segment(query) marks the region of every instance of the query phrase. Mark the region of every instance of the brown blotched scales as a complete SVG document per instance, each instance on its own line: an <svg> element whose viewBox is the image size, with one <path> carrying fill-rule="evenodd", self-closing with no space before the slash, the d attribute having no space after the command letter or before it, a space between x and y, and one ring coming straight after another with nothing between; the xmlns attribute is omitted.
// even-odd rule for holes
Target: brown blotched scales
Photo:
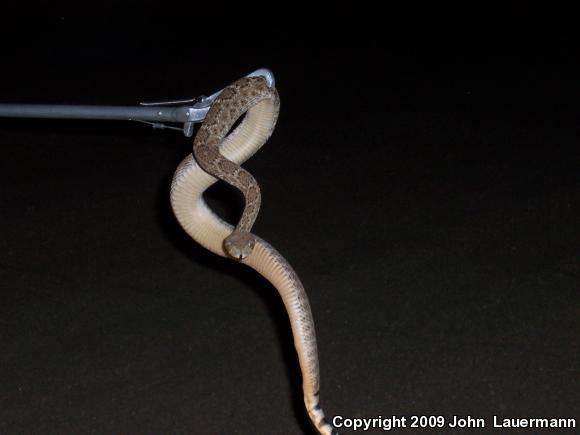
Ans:
<svg viewBox="0 0 580 435"><path fill-rule="evenodd" d="M212 252L223 257L229 257L249 266L266 278L279 292L289 316L295 345L302 373L305 406L312 422L319 433L328 435L337 433L325 419L319 404L319 391L320 385L318 355L314 325L311 309L304 287L290 264L268 243L250 232L260 207L260 190L255 178L239 165L253 155L267 140L273 132L279 112L279 99L276 89L269 87L264 77L246 77L225 88L212 105L194 140L193 153L184 159L176 170L171 187L171 202L173 210L180 224L193 239ZM201 195L220 178L240 190L245 198L245 206L241 219L235 229L212 212ZM233 125L245 113L245 117L232 132L228 134Z"/></svg>

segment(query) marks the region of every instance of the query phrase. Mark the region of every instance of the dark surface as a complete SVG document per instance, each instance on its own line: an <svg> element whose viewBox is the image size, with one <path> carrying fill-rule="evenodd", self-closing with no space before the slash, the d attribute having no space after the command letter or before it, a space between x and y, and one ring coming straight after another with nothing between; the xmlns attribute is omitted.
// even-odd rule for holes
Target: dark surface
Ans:
<svg viewBox="0 0 580 435"><path fill-rule="evenodd" d="M296 38L280 29L265 43L257 32L239 40L207 36L203 43L182 42L192 35L187 16L161 23L153 6L140 6L149 14L134 20L130 29L121 18L83 20L59 8L18 29L25 36L17 43L3 37L2 102L64 102L86 104L130 104L143 100L186 97L211 92L261 66L270 67L276 75L283 108L277 128L268 145L245 165L262 185L263 206L254 231L277 247L297 270L310 296L317 327L322 378L322 403L327 415L353 417L436 415L488 417L580 417L579 359L580 345L580 185L579 120L580 84L571 28L575 20L566 11L556 16L537 11L533 18L490 20L490 15L462 11L434 18L426 11L386 12L382 26L370 22L354 41L341 23L330 21L331 31ZM171 214L167 193L174 168L191 149L191 140L174 133L149 130L144 126L113 122L0 120L0 384L0 433L107 433L296 434L309 428L302 409L300 378L285 311L274 289L253 272L204 251L186 236ZM238 195L220 184L209 192L208 201L233 223L242 207ZM169 32L137 31L157 27Z"/></svg>

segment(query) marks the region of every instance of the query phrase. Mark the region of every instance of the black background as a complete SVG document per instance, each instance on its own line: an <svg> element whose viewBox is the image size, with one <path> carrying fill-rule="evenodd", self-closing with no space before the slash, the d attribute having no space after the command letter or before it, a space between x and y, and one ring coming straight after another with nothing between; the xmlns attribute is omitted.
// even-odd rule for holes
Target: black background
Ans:
<svg viewBox="0 0 580 435"><path fill-rule="evenodd" d="M328 416L453 415L484 417L505 417L579 417L579 142L580 88L577 36L578 12L570 8L426 8L421 5L371 10L360 3L316 12L314 6L250 4L215 8L144 1L130 5L21 3L0 10L0 102L120 104L187 97L212 92L261 66L273 69L283 106L276 131L264 149L245 164L262 185L263 206L254 231L277 247L296 268L309 293L317 326L322 380L322 404ZM285 311L274 289L252 272L204 251L186 236L171 214L167 192L174 169L191 148L191 138L123 122L12 120L0 120L0 347L0 432L5 433L309 433L301 399L300 378ZM237 194L219 183L207 193L208 201L223 216L235 223L243 204Z"/></svg>

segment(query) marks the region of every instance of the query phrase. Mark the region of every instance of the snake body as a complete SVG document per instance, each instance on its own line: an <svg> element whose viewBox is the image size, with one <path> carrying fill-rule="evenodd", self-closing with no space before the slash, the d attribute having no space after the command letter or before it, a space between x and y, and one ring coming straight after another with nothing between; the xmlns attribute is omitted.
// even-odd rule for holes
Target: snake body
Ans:
<svg viewBox="0 0 580 435"><path fill-rule="evenodd" d="M255 179L239 165L253 155L267 140L273 132L279 112L279 98L275 88L269 87L264 77L246 77L225 88L212 105L194 140L194 152L183 160L176 170L171 187L171 204L175 215L180 224L193 239L207 249L220 256L232 258L254 269L268 280L279 292L289 316L295 346L302 374L304 401L310 419L319 433L326 435L337 434L326 420L319 403L320 378L315 330L310 304L304 288L297 274L286 260L268 243L250 232L260 207L260 189ZM218 178L240 190L244 194L245 207L239 223L235 228L218 217L207 205L202 195ZM228 134L234 123L245 113L243 120Z"/></svg>

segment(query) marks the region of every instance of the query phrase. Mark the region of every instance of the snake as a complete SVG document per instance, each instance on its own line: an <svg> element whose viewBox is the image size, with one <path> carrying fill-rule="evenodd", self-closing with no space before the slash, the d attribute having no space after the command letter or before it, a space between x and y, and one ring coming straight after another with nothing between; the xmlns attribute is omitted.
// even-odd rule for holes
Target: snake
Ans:
<svg viewBox="0 0 580 435"><path fill-rule="evenodd" d="M297 274L287 260L269 243L251 232L261 205L260 187L254 177L240 165L253 155L271 137L278 118L280 102L277 90L261 76L243 78L224 88L212 104L194 139L192 152L179 165L174 174L170 190L170 201L173 212L180 225L191 238L205 248L215 254L249 266L271 283L279 293L287 312L302 376L302 387L305 407L311 423L320 435L337 435L336 430L326 419L320 404L320 375L316 336L311 306L304 287ZM245 204L240 220L235 227L223 220L212 211L203 198L203 193L219 179L238 189L243 194Z"/></svg>

